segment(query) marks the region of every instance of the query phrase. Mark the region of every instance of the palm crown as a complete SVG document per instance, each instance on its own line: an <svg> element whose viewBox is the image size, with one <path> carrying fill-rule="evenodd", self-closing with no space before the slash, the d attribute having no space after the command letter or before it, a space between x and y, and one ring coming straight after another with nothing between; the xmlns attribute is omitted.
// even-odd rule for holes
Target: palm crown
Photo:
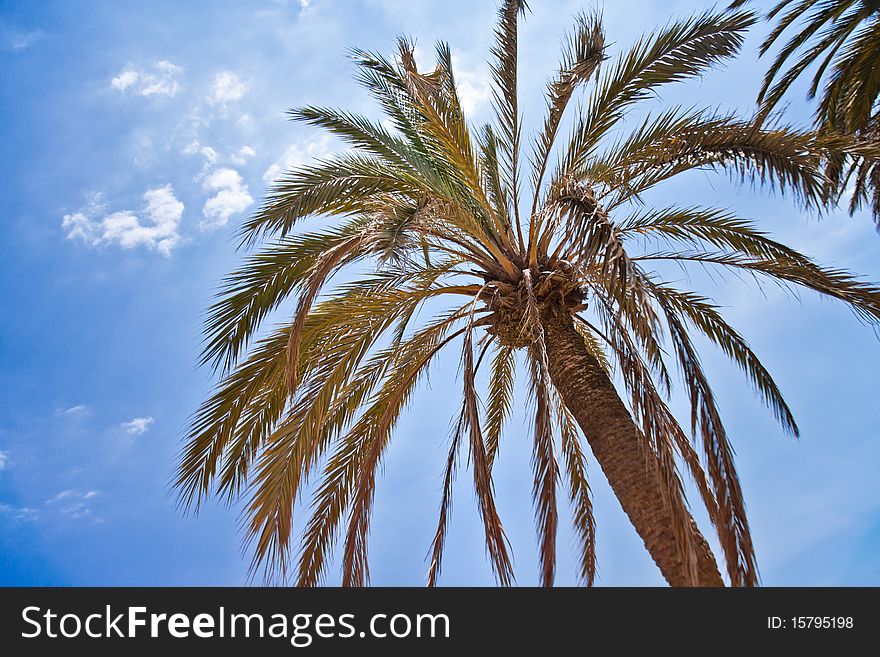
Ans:
<svg viewBox="0 0 880 657"><path fill-rule="evenodd" d="M495 123L473 131L461 111L448 45L437 45L437 67L428 74L417 70L411 42L401 39L395 60L357 50L358 79L377 100L387 118L382 124L347 112L314 107L295 110L292 117L329 130L352 146L351 151L287 173L243 230L247 244L264 243L226 282L210 312L203 361L224 374L216 392L199 408L175 479L184 505L194 509L211 493L233 501L245 495L245 530L254 547L254 565L272 576L310 586L319 583L341 527L344 585L367 582L367 535L378 470L398 419L432 362L454 346L460 350L463 396L444 469L439 521L431 550L428 583L438 582L455 472L466 447L492 568L501 584L513 582L510 551L494 501L491 470L511 407L516 370L523 369L534 402L533 487L542 583L554 582L558 484L564 482L578 539L580 578L591 584L595 573L594 526L582 439L586 439L623 506L667 580L674 584L722 584L713 556L687 508L678 464L690 472L720 540L731 585L755 585L758 573L730 444L691 336L704 334L741 368L787 431L798 433L789 408L764 366L709 299L667 283L649 267L658 259L740 270L839 298L872 323L880 316L880 291L841 271L824 269L727 210L705 207L645 207L640 195L661 182L692 169L717 169L791 193L807 208L821 205L823 180L809 133L701 110L673 108L648 115L626 134L622 120L662 85L695 76L737 52L753 16L749 12L709 13L669 25L608 62L600 18L587 14L577 19L548 90L546 117L524 161L517 87L517 23L526 3L508 0L500 7L493 57ZM680 368L692 407L691 438L667 407L672 378L664 335ZM296 561L291 538L294 503L316 470L321 470ZM289 297L297 298L293 319L258 337L267 317ZM563 113L579 87L591 88L569 131L563 129ZM321 232L296 232L297 222L313 214L337 219ZM476 372L489 367L485 407L479 401ZM443 311L429 322L417 321L417 310L425 304ZM626 389L627 409L611 381L614 370ZM325 293L334 275L348 276Z"/></svg>

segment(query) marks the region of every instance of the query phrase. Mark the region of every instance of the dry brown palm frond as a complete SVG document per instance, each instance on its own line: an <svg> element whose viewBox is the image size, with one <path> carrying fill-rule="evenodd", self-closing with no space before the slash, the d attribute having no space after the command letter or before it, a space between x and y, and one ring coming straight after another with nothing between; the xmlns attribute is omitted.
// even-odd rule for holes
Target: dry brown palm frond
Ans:
<svg viewBox="0 0 880 657"><path fill-rule="evenodd" d="M554 452L552 402L553 385L549 376L546 352L543 342L543 336L539 334L529 350L529 360L532 382L532 388L536 403L532 457L532 463L534 478L532 493L535 509L539 548L540 580L542 585L546 587L553 586L556 569L556 539L558 523L558 514L556 497L559 469Z"/></svg>
<svg viewBox="0 0 880 657"><path fill-rule="evenodd" d="M463 429L459 423L454 430L447 458L444 474L438 524L431 548L431 559L427 582L428 587L433 587L437 585L440 577L442 566L442 560L448 526L448 519L452 509L452 486L456 472L459 444Z"/></svg>
<svg viewBox="0 0 880 657"><path fill-rule="evenodd" d="M465 332L462 363L462 376L464 384L462 413L459 422L460 430L468 432L474 482L478 505L483 522L487 549L498 582L504 587L513 583L513 571L508 551L507 540L495 504L491 473L481 429L473 361L472 323Z"/></svg>
<svg viewBox="0 0 880 657"><path fill-rule="evenodd" d="M692 293L682 292L668 286L650 283L651 294L660 300L663 306L685 318L702 333L719 346L729 358L735 362L748 376L766 404L770 407L781 426L795 437L800 434L791 410L788 406L775 382L745 341L722 317L715 306L706 299Z"/></svg>
<svg viewBox="0 0 880 657"><path fill-rule="evenodd" d="M304 533L300 552L298 584L302 586L313 586L318 584L323 574L327 550L332 546L336 527L342 515L352 502L352 496L357 489L360 493L360 507L353 510L349 521L350 539L350 570L344 575L349 584L366 580L365 564L357 550L365 550L358 532L364 531L372 500L375 470L368 475L359 474L371 446L377 459L381 454L382 443L387 443L388 431L435 354L466 329L459 329L450 335L446 335L451 322L443 322L419 332L397 350L391 367L378 394L362 416L340 440L325 469L324 478L314 497L312 516Z"/></svg>
<svg viewBox="0 0 880 657"><path fill-rule="evenodd" d="M591 492L587 477L585 456L580 446L578 429L570 412L557 397L555 403L561 446L565 468L565 473L569 483L569 494L572 507L573 521L577 534L579 545L578 563L580 580L587 586L593 586L596 574L596 551L595 547L596 531L592 507Z"/></svg>
<svg viewBox="0 0 880 657"><path fill-rule="evenodd" d="M683 325L667 304L660 300L666 316L686 387L691 401L691 416L692 432L702 437L704 453L707 459L709 475L724 532L719 536L725 553L728 575L732 586L757 586L759 579L757 566L740 483L733 460L733 452L712 392L696 353Z"/></svg>

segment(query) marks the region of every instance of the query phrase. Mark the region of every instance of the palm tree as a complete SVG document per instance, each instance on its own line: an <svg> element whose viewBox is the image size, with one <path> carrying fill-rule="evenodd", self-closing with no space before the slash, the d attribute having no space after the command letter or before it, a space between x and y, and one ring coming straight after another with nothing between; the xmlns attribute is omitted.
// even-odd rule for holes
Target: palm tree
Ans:
<svg viewBox="0 0 880 657"><path fill-rule="evenodd" d="M819 136L850 135L857 137L856 145L843 154L829 154L826 173L838 198L844 194L852 181L849 209L852 214L865 205L869 206L880 230L880 168L876 153L880 146L880 115L877 110L880 85L878 70L880 47L880 0L781 0L767 13L767 20L778 20L760 48L761 55L766 54L788 29L797 24L797 31L780 49L765 76L758 98L761 115L766 116L776 107L794 82L812 66L816 68L806 95L811 99L820 96L814 115L814 125ZM746 4L747 0L738 0L730 6L734 8ZM785 70L787 63L799 52L799 58Z"/></svg>
<svg viewBox="0 0 880 657"><path fill-rule="evenodd" d="M589 585L595 576L594 524L582 437L586 440L618 499L665 578L672 585L723 585L714 556L689 512L678 467L689 471L719 537L731 585L755 585L759 577L731 446L693 340L695 332L709 338L741 368L787 431L797 435L795 420L769 373L709 299L664 281L651 267L660 260L742 271L839 299L872 323L880 317L880 291L842 271L824 269L727 210L695 206L645 207L641 195L660 183L686 171L712 169L790 192L808 208L822 203L822 177L809 133L678 106L643 116L634 131L621 135L622 120L663 85L695 76L736 53L753 18L749 12L711 13L668 25L607 64L601 19L587 14L578 17L547 95L547 111L527 166L523 163L517 83L517 23L526 3L508 0L501 7L493 56L495 123L472 132L461 110L447 44L437 45L437 68L425 74L417 69L411 41L400 40L396 59L355 50L359 80L376 99L387 117L382 123L341 111L311 106L291 112L294 118L326 129L352 146L348 152L287 173L243 230L243 243L264 246L228 278L209 314L202 362L224 374L218 388L197 413L175 477L183 506L195 510L210 495L244 502L244 525L254 553L253 567L273 580L320 584L341 526L343 585L367 583L367 536L378 470L398 419L431 364L452 344L460 344L463 393L444 469L438 527L432 544L428 583L438 583L449 519L451 491L462 450L466 448L491 564L500 585L514 582L510 551L493 496L492 471L512 404L515 373L524 367L534 404L533 483L541 582L550 586L555 579L558 483L564 483L579 544L579 576ZM692 439L666 405L672 383L664 334L680 368L692 408ZM294 504L315 471L321 471L297 555L291 545ZM288 298L296 298L292 321L257 335L269 314ZM592 88L565 139L562 118L576 90L590 83ZM317 214L333 222L315 233L297 230L300 221ZM478 400L477 371L489 367L485 407ZM438 313L431 321L417 322L417 311L426 305ZM628 407L614 385L615 372L627 394Z"/></svg>

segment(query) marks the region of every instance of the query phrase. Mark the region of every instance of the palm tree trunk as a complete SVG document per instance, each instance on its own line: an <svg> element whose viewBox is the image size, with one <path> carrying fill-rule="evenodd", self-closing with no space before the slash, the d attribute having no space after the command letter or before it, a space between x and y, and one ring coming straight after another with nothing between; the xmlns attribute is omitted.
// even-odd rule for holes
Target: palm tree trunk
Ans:
<svg viewBox="0 0 880 657"><path fill-rule="evenodd" d="M582 430L613 491L667 582L673 586L688 586L691 581L687 573L684 556L676 541L670 512L665 506L657 479L646 465L658 459L657 455L645 445L638 428L599 361L588 351L570 316L557 316L544 321L545 339L551 379ZM704 586L724 586L713 555L694 521L690 518L697 551L699 585Z"/></svg>

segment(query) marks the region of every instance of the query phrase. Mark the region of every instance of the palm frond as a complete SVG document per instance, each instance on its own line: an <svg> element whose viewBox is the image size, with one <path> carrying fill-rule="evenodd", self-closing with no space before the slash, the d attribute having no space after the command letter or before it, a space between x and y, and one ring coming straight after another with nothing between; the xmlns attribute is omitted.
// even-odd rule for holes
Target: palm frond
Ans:
<svg viewBox="0 0 880 657"><path fill-rule="evenodd" d="M861 319L867 323L876 324L880 319L880 287L863 282L848 272L838 269L824 268L808 260L802 261L757 258L721 252L690 251L692 252L656 253L633 257L633 261L656 260L666 260L712 264L756 273L780 281L790 283L813 290L821 294L844 302Z"/></svg>
<svg viewBox="0 0 880 657"><path fill-rule="evenodd" d="M822 267L727 210L698 207L645 207L646 191L687 171L712 169L793 197L806 207L822 209L852 188L851 209L869 203L880 217L880 121L869 98L880 90L873 25L850 0L781 0L769 14L780 17L773 40L809 9L822 24L797 35L780 62L807 46L825 55L812 89L828 79L820 105L829 125L813 134L757 118L679 107L648 113L627 133L621 121L668 84L698 76L736 53L754 19L749 11L710 12L669 24L605 65L605 35L598 15L580 15L567 41L559 69L548 88L547 113L534 143L527 241L519 215L521 119L517 80L518 20L527 7L522 0L502 1L493 50L495 122L473 132L462 109L449 45L438 42L434 69L419 71L410 39L399 39L394 57L354 49L357 78L385 114L377 119L315 105L291 111L292 118L327 131L350 150L285 172L241 231L242 243L261 247L226 279L207 316L201 361L220 375L216 390L194 415L173 482L182 507L195 512L210 495L243 506L241 522L253 574L262 570L267 582L321 584L340 535L343 585L369 583L368 537L379 473L399 418L432 364L455 339L462 338L463 399L445 460L438 523L431 543L428 585L439 584L462 442L466 444L491 567L500 585L514 583L512 557L496 505L492 474L504 428L512 414L518 350L524 350L535 413L530 449L541 583L552 586L556 575L557 489L561 478L572 504L579 578L591 585L596 575L595 526L581 438L588 441L622 503L628 495L626 477L637 476L652 501L649 515L633 496L623 506L671 583L721 584L711 550L690 513L679 468L688 470L723 547L730 584L754 585L759 578L733 451L692 335L702 333L741 369L787 432L798 434L791 411L765 366L709 298L665 282L643 264L657 260L730 269L841 300L868 324L880 323L880 288L841 270ZM609 467L600 404L613 409L609 422L632 439L622 467ZM690 437L669 407L672 363L677 361L691 408ZM577 89L598 77L567 141L559 137L564 114ZM572 351L585 373L575 395L549 354ZM297 552L292 534L304 490L313 492ZM486 410L477 395L477 373L492 349ZM264 330L286 301L295 303L294 315L274 330ZM426 305L449 309L427 322L419 315ZM306 217L326 223L311 233L300 229ZM646 516L666 518L659 535Z"/></svg>
<svg viewBox="0 0 880 657"><path fill-rule="evenodd" d="M472 324L465 333L462 362L462 376L464 385L462 410L459 421L459 430L468 432L475 491L484 528L486 544L497 581L503 586L509 586L513 580L513 570L508 552L507 539L495 504L490 465L487 458L485 442L482 435L473 361Z"/></svg>
<svg viewBox="0 0 880 657"><path fill-rule="evenodd" d="M553 586L556 568L556 539L558 523L557 496L557 483L559 476L559 467L554 453L553 426L553 400L552 395L553 385L550 379L546 351L543 341L543 336L539 335L528 351L531 375L531 390L535 397L535 415L532 460L534 479L532 493L535 509L539 548L539 559L541 583L546 587Z"/></svg>
<svg viewBox="0 0 880 657"><path fill-rule="evenodd" d="M359 419L339 441L324 470L324 477L313 498L312 513L302 538L298 568L298 586L316 586L324 573L326 555L333 543L342 514L351 506L346 543L347 557L342 581L350 585L364 583L368 577L366 561L366 532L375 484L375 468L399 415L436 353L465 330L461 329L449 334L453 322L461 317L462 308L443 320L421 330L391 353L382 354L377 360L390 361L390 366L381 387ZM374 466L365 471L364 464L371 457Z"/></svg>
<svg viewBox="0 0 880 657"><path fill-rule="evenodd" d="M649 98L662 85L683 80L700 74L711 66L723 61L738 52L744 40L745 31L754 23L753 13L746 11L718 14L708 13L672 24L650 36L643 37L624 55L617 58L604 72L589 100L585 111L578 120L555 178L575 176L602 137L618 123L635 102Z"/></svg>
<svg viewBox="0 0 880 657"><path fill-rule="evenodd" d="M733 452L712 392L697 355L684 327L661 298L660 305L665 311L672 341L676 351L682 372L682 378L691 402L691 418L692 432L701 436L710 479L721 520L720 526L724 529L719 536L725 554L728 576L732 586L757 586L759 578L755 556L740 483L733 459Z"/></svg>
<svg viewBox="0 0 880 657"><path fill-rule="evenodd" d="M576 423L570 412L557 396L554 406L556 411L566 475L569 483L569 495L573 512L573 520L579 544L578 556L579 574L581 581L587 586L593 586L596 573L596 527L593 513L590 487L588 482L585 456L580 446L580 441Z"/></svg>
<svg viewBox="0 0 880 657"><path fill-rule="evenodd" d="M562 60L555 78L549 83L547 97L547 114L542 128L536 137L534 146L532 187L534 191L532 214L534 214L540 198L541 187L554 143L566 109L577 88L585 85L597 72L605 56L605 37L600 15L596 14L591 15L581 14L576 18L573 32L567 36L563 46Z"/></svg>
<svg viewBox="0 0 880 657"><path fill-rule="evenodd" d="M493 105L498 125L498 132L502 166L501 170L507 196L512 207L510 213L520 231L519 210L519 158L521 129L518 105L517 76L518 70L518 19L529 8L525 0L503 0L498 11L498 23L495 29L495 42L491 50L494 60L491 65L493 80ZM523 236L519 232L518 237L521 246L523 241Z"/></svg>
<svg viewBox="0 0 880 657"><path fill-rule="evenodd" d="M493 360L489 382L489 391L486 418L486 443L487 463L491 470L497 454L503 429L512 409L515 377L516 359L514 349L508 346L499 345Z"/></svg>
<svg viewBox="0 0 880 657"><path fill-rule="evenodd" d="M651 292L667 310L687 318L692 325L721 348L726 355L733 360L748 377L785 431L796 437L800 434L793 414L772 377L745 341L723 318L716 307L703 297L690 292L682 292L671 287L649 282Z"/></svg>
<svg viewBox="0 0 880 657"><path fill-rule="evenodd" d="M641 194L661 182L691 170L710 169L725 171L737 182L756 184L784 193L791 193L807 208L823 208L826 196L821 166L821 152L812 133L783 126L771 126L765 121L738 120L730 116L709 115L704 112L681 112L673 110L662 115L654 122L650 116L643 126L624 143L611 149L613 156L610 163L599 157L591 166L590 173L594 174L614 192L608 205L609 210L625 201L638 200Z"/></svg>

